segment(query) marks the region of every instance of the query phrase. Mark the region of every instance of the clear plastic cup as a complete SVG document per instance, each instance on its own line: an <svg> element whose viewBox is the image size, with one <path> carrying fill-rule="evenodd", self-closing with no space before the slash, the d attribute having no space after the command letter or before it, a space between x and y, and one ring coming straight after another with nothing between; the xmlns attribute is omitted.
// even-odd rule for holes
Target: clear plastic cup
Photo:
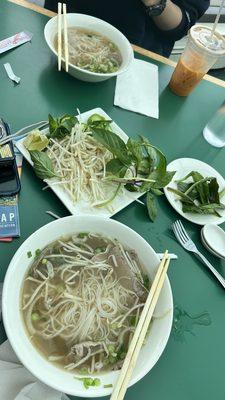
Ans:
<svg viewBox="0 0 225 400"><path fill-rule="evenodd" d="M225 55L225 40L221 34L215 32L211 39L212 28L205 27L200 25L196 25L191 28L189 34L187 44L172 76L169 86L174 93L180 96L186 96L193 90L203 77L215 63L219 58Z"/></svg>
<svg viewBox="0 0 225 400"><path fill-rule="evenodd" d="M225 147L225 101L224 103L214 115L205 127L203 131L203 135L204 137L212 146L217 147Z"/></svg>

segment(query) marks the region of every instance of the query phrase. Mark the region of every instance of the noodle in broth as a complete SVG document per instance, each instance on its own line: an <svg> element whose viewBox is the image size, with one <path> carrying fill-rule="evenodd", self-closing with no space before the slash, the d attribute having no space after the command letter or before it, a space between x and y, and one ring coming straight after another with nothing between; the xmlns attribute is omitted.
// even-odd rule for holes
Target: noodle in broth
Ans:
<svg viewBox="0 0 225 400"><path fill-rule="evenodd" d="M149 291L149 280L143 272L138 258L135 252L127 249L118 241L95 234L81 233L67 238L62 238L54 242L39 252L32 264L24 281L21 296L21 309L27 332L33 345L51 362L66 370L92 374L106 370L120 370Z"/></svg>
<svg viewBox="0 0 225 400"><path fill-rule="evenodd" d="M118 48L114 43L104 36L100 34L87 29L79 28L68 28L68 40L69 62L74 65L81 68L97 73L109 73L116 72L122 64L122 57L120 52ZM54 44L56 51L58 41L57 34L54 40Z"/></svg>

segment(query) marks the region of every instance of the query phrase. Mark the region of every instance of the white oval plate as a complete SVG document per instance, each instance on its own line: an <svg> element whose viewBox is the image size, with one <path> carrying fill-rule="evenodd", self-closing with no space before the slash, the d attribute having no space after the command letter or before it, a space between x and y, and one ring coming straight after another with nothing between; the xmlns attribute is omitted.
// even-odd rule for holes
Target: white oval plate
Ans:
<svg viewBox="0 0 225 400"><path fill-rule="evenodd" d="M133 202L144 194L140 192L130 192L126 189L122 191L116 197L111 204L110 208L106 207L94 207L87 201L82 198L74 203L69 195L62 186L54 183L58 179L53 178L45 181L52 190L62 202L69 211L74 215L89 215L107 217L111 217ZM111 119L101 108L96 108L89 111L83 113L78 116L82 122L87 122L87 119L93 114L97 113L109 120ZM25 137L15 142L18 149L28 162L33 166L33 162L28 151L25 147L23 141L24 143ZM126 143L129 138L126 134L116 123L112 121L111 127L114 132ZM44 130L41 133L48 134L48 128Z"/></svg>
<svg viewBox="0 0 225 400"><path fill-rule="evenodd" d="M213 215L203 215L191 213L184 213L182 210L182 205L177 196L173 192L168 191L168 187L177 188L175 181L181 179L185 176L192 171L197 171L205 177L210 176L216 177L221 191L225 186L225 181L223 177L213 168L209 165L199 160L191 158L181 158L173 161L167 167L168 171L176 171L176 172L171 182L165 187L164 191L168 201L175 210L182 216L186 219L192 222L200 225L211 224L216 224L218 225L225 222L225 210L220 210L221 218L217 217ZM224 202L224 199L221 200Z"/></svg>

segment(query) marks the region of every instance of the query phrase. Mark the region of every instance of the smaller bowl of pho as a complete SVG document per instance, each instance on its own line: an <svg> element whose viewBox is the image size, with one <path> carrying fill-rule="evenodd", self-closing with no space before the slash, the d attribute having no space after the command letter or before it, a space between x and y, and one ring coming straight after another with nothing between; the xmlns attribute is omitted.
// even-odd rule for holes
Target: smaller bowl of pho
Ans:
<svg viewBox="0 0 225 400"><path fill-rule="evenodd" d="M6 274L3 289L3 319L8 338L17 356L28 370L41 381L57 390L79 397L98 397L110 395L119 375L125 357L159 263L158 257L149 244L139 235L128 227L114 220L93 216L70 216L50 223L36 231L22 244L12 259ZM149 372L158 360L166 345L171 330L173 313L173 303L170 285L167 277L162 289L146 339L140 354L129 385L133 385Z"/></svg>
<svg viewBox="0 0 225 400"><path fill-rule="evenodd" d="M68 33L69 67L69 73L76 78L84 81L93 82L103 81L120 74L126 71L134 57L131 45L125 36L117 29L110 24L100 19L83 14L67 13ZM47 23L44 30L45 39L52 52L57 56L58 51L57 28L57 16L50 19ZM64 58L62 58L62 66L65 68ZM62 49L63 51L63 42Z"/></svg>

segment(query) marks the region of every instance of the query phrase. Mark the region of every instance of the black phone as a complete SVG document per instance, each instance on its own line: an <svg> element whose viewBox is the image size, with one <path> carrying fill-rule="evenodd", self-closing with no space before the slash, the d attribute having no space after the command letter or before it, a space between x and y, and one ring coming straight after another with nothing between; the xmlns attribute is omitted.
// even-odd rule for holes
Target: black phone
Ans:
<svg viewBox="0 0 225 400"><path fill-rule="evenodd" d="M4 145L0 145L0 196L9 196L17 194L21 188L17 167L15 155L12 141L10 141ZM10 130L8 124L4 120L0 118L0 140L10 135Z"/></svg>

